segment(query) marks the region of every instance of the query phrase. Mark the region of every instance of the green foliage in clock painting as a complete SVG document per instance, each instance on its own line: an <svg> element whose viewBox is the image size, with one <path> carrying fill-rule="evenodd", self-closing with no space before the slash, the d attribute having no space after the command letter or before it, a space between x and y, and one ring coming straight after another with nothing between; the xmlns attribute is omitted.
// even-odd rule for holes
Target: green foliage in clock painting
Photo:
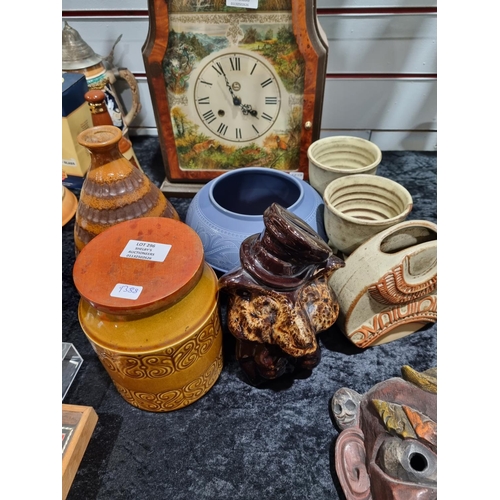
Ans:
<svg viewBox="0 0 500 500"><path fill-rule="evenodd" d="M179 106L175 106L171 111L171 115L177 150L179 158L180 168L192 170L228 170L245 167L256 166L264 166L280 170L296 170L299 163L300 143L300 126L302 114L302 107L298 106L294 107L288 118L288 128L286 134L269 133L264 139L261 146L255 143L240 145L231 145L223 144L217 140L199 132L199 126L190 121Z"/></svg>
<svg viewBox="0 0 500 500"><path fill-rule="evenodd" d="M279 170L296 170L299 163L299 147L295 147L284 150L275 149L271 151L270 156L269 162L266 166Z"/></svg>
<svg viewBox="0 0 500 500"><path fill-rule="evenodd" d="M221 143L215 139L207 139L205 135L191 136L177 142L180 165L182 169L223 170L230 170L244 167L259 166L264 166L282 170L297 170L299 155L299 147L281 148L276 144L269 148L261 147L254 143L243 146L229 146Z"/></svg>
<svg viewBox="0 0 500 500"><path fill-rule="evenodd" d="M287 123L287 133L288 143L289 149L300 147L301 132L302 128L302 124L303 106L294 106L292 110L288 116Z"/></svg>
<svg viewBox="0 0 500 500"><path fill-rule="evenodd" d="M191 169L226 170L252 166L261 166L267 157L266 151L253 143L240 147L223 145L215 140L210 140L196 146L202 145L205 149L205 143L214 141L212 145L196 156L186 155L188 158L187 168Z"/></svg>
<svg viewBox="0 0 500 500"><path fill-rule="evenodd" d="M296 170L299 164L300 146L301 131L302 111L302 106L294 106L288 117L287 124L287 130L285 134L278 134L272 133L267 135L263 142L264 147L268 152L268 156L266 160L266 166L281 170Z"/></svg>
<svg viewBox="0 0 500 500"><path fill-rule="evenodd" d="M174 94L182 94L187 90L189 82L189 77L197 62L213 52L220 50L228 45L228 40L224 37L193 33L178 32L170 30L169 35L168 46L165 57L163 61L163 71L167 89Z"/></svg>
<svg viewBox="0 0 500 500"><path fill-rule="evenodd" d="M198 134L198 130L199 126L188 119L187 117L178 106L174 106L171 111L171 119L177 146L181 153L189 152L192 147L192 145L209 138Z"/></svg>
<svg viewBox="0 0 500 500"><path fill-rule="evenodd" d="M256 9L252 9L233 7L228 7L226 4L226 0L167 0L169 12L248 12L246 11L254 12ZM291 0L259 0L259 9L268 11L291 10Z"/></svg>
<svg viewBox="0 0 500 500"><path fill-rule="evenodd" d="M273 29L268 27L260 31L255 26L251 26L244 28L244 36L239 45L241 47L248 50L256 51L270 61L281 79L288 92L298 94L303 94L305 66L303 58L298 49L294 34L289 25L276 25L276 37Z"/></svg>

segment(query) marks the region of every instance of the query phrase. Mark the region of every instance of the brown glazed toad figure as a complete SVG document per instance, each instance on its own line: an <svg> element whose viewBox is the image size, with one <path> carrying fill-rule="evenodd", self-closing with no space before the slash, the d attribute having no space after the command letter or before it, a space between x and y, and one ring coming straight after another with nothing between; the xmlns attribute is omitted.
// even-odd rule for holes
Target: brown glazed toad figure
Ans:
<svg viewBox="0 0 500 500"><path fill-rule="evenodd" d="M261 233L245 238L240 247L241 266L223 275L219 280L219 289L228 293L227 324L229 330L236 339L236 356L249 381L254 385L300 369L312 370L320 362L320 352L316 334L329 328L337 319L339 307L335 294L328 284L328 280L336 269L344 266L344 261L335 256L332 250L311 227L293 213L274 202L263 214L265 228Z"/></svg>
<svg viewBox="0 0 500 500"><path fill-rule="evenodd" d="M348 388L340 388L332 398L331 407L336 422L341 431L336 441L335 454L335 468L347 500L437 500L437 368L420 373L407 366L402 367L402 378L396 377L377 384L362 396Z"/></svg>

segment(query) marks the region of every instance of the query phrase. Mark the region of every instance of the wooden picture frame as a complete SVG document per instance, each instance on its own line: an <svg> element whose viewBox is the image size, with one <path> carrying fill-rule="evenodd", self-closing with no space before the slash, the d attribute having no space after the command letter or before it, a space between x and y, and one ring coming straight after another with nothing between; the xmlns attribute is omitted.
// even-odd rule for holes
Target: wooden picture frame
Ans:
<svg viewBox="0 0 500 500"><path fill-rule="evenodd" d="M166 174L166 179L170 184L181 183L205 183L221 174L226 170L215 167L206 168L180 168L181 158L176 145L176 137L172 120L164 68L169 61L167 60L169 37L169 9L167 0L148 0L149 26L148 34L142 49L144 63L158 131L158 136ZM298 125L300 139L294 141L294 151L298 148L298 160L294 160L294 169L287 170L308 181L308 165L307 150L311 143L320 137L328 48L327 38L317 19L315 0L290 0L293 32L299 52L305 66L303 77L303 86L302 123ZM212 139L196 142L191 150L197 152L196 148L206 143L213 148L213 135ZM275 168L263 159L261 164L249 164L246 166L261 166ZM253 9L246 9L248 14ZM221 2L214 0L214 4ZM219 152L226 152L226 148ZM245 168L237 166L233 168Z"/></svg>
<svg viewBox="0 0 500 500"><path fill-rule="evenodd" d="M62 404L62 500L66 498L86 449L98 420L98 416L92 407L75 405Z"/></svg>

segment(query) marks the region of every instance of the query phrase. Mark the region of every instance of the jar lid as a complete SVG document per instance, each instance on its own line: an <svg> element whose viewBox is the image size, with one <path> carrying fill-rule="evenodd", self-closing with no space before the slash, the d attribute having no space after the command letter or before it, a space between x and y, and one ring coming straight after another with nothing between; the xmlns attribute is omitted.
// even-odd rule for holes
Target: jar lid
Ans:
<svg viewBox="0 0 500 500"><path fill-rule="evenodd" d="M144 314L163 309L177 302L187 295L197 284L203 272L204 258L203 245L197 233L185 223L172 219L161 217L143 217L119 223L105 230L90 241L82 250L76 260L73 270L73 280L79 294L97 309L106 313L124 315Z"/></svg>

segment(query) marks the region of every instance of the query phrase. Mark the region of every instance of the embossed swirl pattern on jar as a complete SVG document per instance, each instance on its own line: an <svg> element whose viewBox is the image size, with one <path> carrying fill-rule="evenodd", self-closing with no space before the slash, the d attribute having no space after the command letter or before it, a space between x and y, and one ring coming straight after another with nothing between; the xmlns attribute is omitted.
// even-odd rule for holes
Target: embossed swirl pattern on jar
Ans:
<svg viewBox="0 0 500 500"><path fill-rule="evenodd" d="M112 379L115 386L124 399L134 406L144 410L158 412L177 410L192 403L204 395L214 385L222 370L222 334L218 309L215 308L206 325L197 335L176 347L163 349L156 353L129 355L109 350L91 341L92 345L102 364ZM212 360L207 368L207 360ZM88 306L82 304L83 309Z"/></svg>
<svg viewBox="0 0 500 500"><path fill-rule="evenodd" d="M213 314L210 323L193 338L174 348L166 348L152 354L126 355L104 349L94 344L94 349L102 363L108 372L116 372L123 376L135 379L160 378L172 375L176 372L188 369L199 359L206 354L217 340L220 324L218 314Z"/></svg>
<svg viewBox="0 0 500 500"><path fill-rule="evenodd" d="M196 401L208 391L214 384L218 378L223 366L222 355L222 351L220 354L205 373L181 388L158 393L152 393L137 391L132 391L122 386L115 382L115 385L123 398L132 405L145 410L156 412L173 411L186 406Z"/></svg>

